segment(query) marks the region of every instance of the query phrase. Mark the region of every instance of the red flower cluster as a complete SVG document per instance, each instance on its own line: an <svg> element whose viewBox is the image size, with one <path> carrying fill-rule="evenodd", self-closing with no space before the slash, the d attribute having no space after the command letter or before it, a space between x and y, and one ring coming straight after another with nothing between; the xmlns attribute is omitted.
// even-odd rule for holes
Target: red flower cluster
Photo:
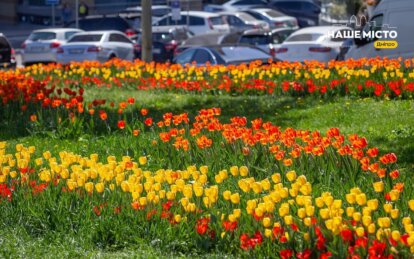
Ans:
<svg viewBox="0 0 414 259"><path fill-rule="evenodd" d="M246 234L245 233L240 236L240 247L245 250L254 249L257 245L261 245L262 241L263 241L263 237L260 231L256 231L254 235L250 237Z"/></svg>

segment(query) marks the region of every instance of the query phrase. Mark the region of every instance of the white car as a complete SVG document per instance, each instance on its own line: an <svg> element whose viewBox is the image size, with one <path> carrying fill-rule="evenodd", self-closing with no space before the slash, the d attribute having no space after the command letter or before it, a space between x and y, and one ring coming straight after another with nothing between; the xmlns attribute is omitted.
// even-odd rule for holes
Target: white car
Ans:
<svg viewBox="0 0 414 259"><path fill-rule="evenodd" d="M22 45L22 62L24 65L32 63L45 62L56 62L56 51L62 44L66 43L68 39L72 36L77 33L82 32L82 30L70 28L61 28L59 29L48 29L36 30L31 33L27 40L24 41Z"/></svg>
<svg viewBox="0 0 414 259"><path fill-rule="evenodd" d="M204 9L205 11L212 12L233 11L241 11L248 10L254 8L262 8L267 6L267 2L262 0L231 0L221 5L217 5L211 4L205 6Z"/></svg>
<svg viewBox="0 0 414 259"><path fill-rule="evenodd" d="M351 31L351 28L344 26L318 26L314 27L308 27L297 31L291 34L282 44L279 48L275 50L277 59L285 61L297 61L302 62L306 60L314 60L322 62L327 62L331 60L335 60L338 56L340 49L340 47L345 39L332 37L334 35L336 35L339 30L343 34L347 31Z"/></svg>
<svg viewBox="0 0 414 259"><path fill-rule="evenodd" d="M355 39L355 45L352 45L345 57L347 59L373 58L378 57L387 57L391 59L399 58L410 59L414 57L414 38L412 20L414 13L414 1L410 0L401 0L397 1L393 0L382 0L375 8L369 22L364 26L364 32L381 30L386 31L388 30L397 32L397 38L369 39L365 38L360 40ZM398 46L391 48L376 48L374 44L375 41L398 41Z"/></svg>
<svg viewBox="0 0 414 259"><path fill-rule="evenodd" d="M58 63L66 64L72 61L76 61L79 62L88 60L93 61L105 62L113 58L118 58L132 61L134 58L134 44L124 33L117 31L92 31L79 33L68 40L68 42L60 47L57 52L57 59Z"/></svg>
<svg viewBox="0 0 414 259"><path fill-rule="evenodd" d="M173 19L172 15L170 13L162 18L154 23L153 22L153 26L160 26L179 25L184 26L189 25L189 31L196 35L197 34L202 34L210 32L229 32L230 30L229 25L223 21L223 19L218 15L213 13L198 11L183 11L179 14L181 14L180 20L177 21Z"/></svg>
<svg viewBox="0 0 414 259"><path fill-rule="evenodd" d="M297 29L299 28L297 20L295 17L287 15L275 10L266 8L257 8L259 9L254 9L246 10L244 11L258 20L260 20L268 23L271 29L282 28L286 28Z"/></svg>

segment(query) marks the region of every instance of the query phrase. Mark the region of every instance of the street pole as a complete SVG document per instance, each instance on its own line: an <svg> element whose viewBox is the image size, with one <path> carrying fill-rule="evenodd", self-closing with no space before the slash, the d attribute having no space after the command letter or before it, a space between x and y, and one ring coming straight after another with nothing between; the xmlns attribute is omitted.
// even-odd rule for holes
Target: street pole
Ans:
<svg viewBox="0 0 414 259"><path fill-rule="evenodd" d="M152 12L151 8L152 2L151 0L143 0L141 1L142 11L142 20L141 24L142 34L142 48L141 59L146 62L151 62L152 60L152 26L151 22Z"/></svg>
<svg viewBox="0 0 414 259"><path fill-rule="evenodd" d="M75 3L75 20L76 28L79 28L79 0L76 0Z"/></svg>

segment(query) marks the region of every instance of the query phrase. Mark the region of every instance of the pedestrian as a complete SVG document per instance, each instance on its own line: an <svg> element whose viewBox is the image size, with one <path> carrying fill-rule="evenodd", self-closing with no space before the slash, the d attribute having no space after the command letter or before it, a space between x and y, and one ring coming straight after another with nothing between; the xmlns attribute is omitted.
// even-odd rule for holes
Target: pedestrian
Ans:
<svg viewBox="0 0 414 259"><path fill-rule="evenodd" d="M89 9L85 2L82 1L79 6L79 11L78 9L79 17L83 17L82 18L87 16L89 12Z"/></svg>
<svg viewBox="0 0 414 259"><path fill-rule="evenodd" d="M72 12L67 3L64 3L62 9L62 18L63 24L65 27L68 23L69 24L71 18Z"/></svg>

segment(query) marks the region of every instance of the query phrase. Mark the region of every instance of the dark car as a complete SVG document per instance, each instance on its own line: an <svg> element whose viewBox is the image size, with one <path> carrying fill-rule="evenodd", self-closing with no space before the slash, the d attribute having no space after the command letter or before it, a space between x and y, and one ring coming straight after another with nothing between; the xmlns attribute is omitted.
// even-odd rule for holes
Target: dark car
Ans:
<svg viewBox="0 0 414 259"><path fill-rule="evenodd" d="M152 33L153 47L152 45L153 60L159 62L172 61L172 60L179 45L180 45L192 35L185 26L158 26L152 28ZM141 35L138 38L138 44L136 44L137 52L136 54L137 58L141 58Z"/></svg>
<svg viewBox="0 0 414 259"><path fill-rule="evenodd" d="M123 18L118 15L95 15L93 16L88 16L84 18L79 19L79 29L86 31L112 30L120 31L126 34L131 40L136 41L137 39L138 33L136 29L133 24L129 23L126 19ZM76 28L76 21L72 21L64 27Z"/></svg>
<svg viewBox="0 0 414 259"><path fill-rule="evenodd" d="M219 64L220 65L235 65L243 63L248 63L256 60L260 60L264 63L268 63L269 59L273 60L273 57L261 50L257 48L250 46L219 45L210 46L193 47L186 50L180 54L174 59L174 63L181 64L181 65L190 64L194 62L197 66L203 66L208 62L213 65Z"/></svg>
<svg viewBox="0 0 414 259"><path fill-rule="evenodd" d="M319 23L319 15L321 12L321 6L314 0L273 0L269 2L269 7L296 18L300 27L317 26Z"/></svg>
<svg viewBox="0 0 414 259"><path fill-rule="evenodd" d="M5 68L13 68L16 66L15 53L10 43L5 36L1 32L0 35L0 69Z"/></svg>

